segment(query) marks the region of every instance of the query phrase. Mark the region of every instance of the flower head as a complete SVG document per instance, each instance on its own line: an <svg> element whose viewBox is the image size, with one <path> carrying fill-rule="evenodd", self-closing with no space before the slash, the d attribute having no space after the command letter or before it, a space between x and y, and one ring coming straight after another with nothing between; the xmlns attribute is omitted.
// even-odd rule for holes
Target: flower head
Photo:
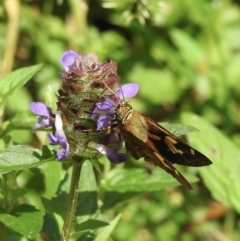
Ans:
<svg viewBox="0 0 240 241"><path fill-rule="evenodd" d="M60 145L61 147L57 152L57 158L61 160L69 156L85 158L91 158L96 156L96 152L103 154L113 163L120 163L126 160L126 154L121 152L123 140L118 130L112 126L112 119L114 115L115 108L126 98L135 96L138 91L139 87L136 83L126 84L119 88L119 78L117 74L117 64L111 61L100 63L97 56L93 53L86 55L78 54L71 50L64 52L60 59L60 62L65 70L61 75L61 87L58 92L57 99L57 112L53 114L51 108L40 102L33 102L30 107L33 113L39 116L38 122L34 125L34 130L38 129L42 124L46 127L52 127L53 133L47 135L51 145Z"/></svg>

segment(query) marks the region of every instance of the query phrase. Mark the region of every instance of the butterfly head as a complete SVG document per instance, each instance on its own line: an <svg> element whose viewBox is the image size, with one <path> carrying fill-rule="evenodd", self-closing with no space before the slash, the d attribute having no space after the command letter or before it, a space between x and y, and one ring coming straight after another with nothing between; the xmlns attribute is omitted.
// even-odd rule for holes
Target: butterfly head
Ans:
<svg viewBox="0 0 240 241"><path fill-rule="evenodd" d="M114 120L118 123L123 123L130 119L133 113L133 110L131 105L127 103L121 103L116 107L114 115Z"/></svg>

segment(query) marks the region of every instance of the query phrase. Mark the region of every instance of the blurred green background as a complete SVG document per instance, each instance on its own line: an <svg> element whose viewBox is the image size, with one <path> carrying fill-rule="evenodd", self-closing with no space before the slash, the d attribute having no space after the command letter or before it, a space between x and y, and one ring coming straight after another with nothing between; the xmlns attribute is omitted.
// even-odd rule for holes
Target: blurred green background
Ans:
<svg viewBox="0 0 240 241"><path fill-rule="evenodd" d="M168 0L164 1L152 0L127 0L91 1L69 0L42 0L36 1L0 0L0 77L2 78L15 69L40 63L44 64L43 68L22 88L12 94L7 101L2 123L13 118L16 113L27 110L32 101L50 102L59 87L59 75L62 70L59 59L63 52L71 49L78 53L86 54L90 52L96 53L102 61L109 59L118 62L118 71L122 83L137 82L140 86L140 90L136 98L132 99L131 103L135 109L157 121L179 122L192 125L200 129L195 123L184 123L182 114L188 112L197 114L214 125L232 142L240 149L240 83L240 2L227 0ZM122 211L123 216L109 240L128 241L182 240L186 241L203 240L227 241L240 239L240 225L239 210L223 202L206 187L206 183L211 186L209 180L205 179L205 184L201 181L195 185L193 192L180 187L149 193L122 206L118 206L103 214L106 220ZM37 139L30 130L15 130L10 133L15 143L27 144L38 147L45 141L45 133L37 133ZM35 195L41 195L42 189L39 174L36 170L27 175L25 182L35 190ZM126 167L136 166L147 167L146 163L130 160ZM212 132L207 132L206 139L211 138ZM240 198L235 201L240 202Z"/></svg>

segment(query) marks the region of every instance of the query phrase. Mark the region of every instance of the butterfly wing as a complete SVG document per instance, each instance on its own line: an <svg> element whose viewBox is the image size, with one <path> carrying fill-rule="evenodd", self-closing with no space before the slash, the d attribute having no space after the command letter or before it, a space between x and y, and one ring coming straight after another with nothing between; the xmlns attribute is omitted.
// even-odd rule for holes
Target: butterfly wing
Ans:
<svg viewBox="0 0 240 241"><path fill-rule="evenodd" d="M212 163L208 158L198 151L190 146L174 135L154 121L150 118L144 117L148 124L148 138L147 145L151 146L166 159L170 162L174 164L174 163L182 165L191 166L197 167L200 166L210 165Z"/></svg>
<svg viewBox="0 0 240 241"><path fill-rule="evenodd" d="M147 161L151 163L160 167L170 174L175 178L182 184L189 189L193 189L189 183L173 165L165 158L158 151L151 143L146 143L150 141L149 140L147 132L147 127L148 129L147 123L140 114L137 113L133 119L131 119L130 123L126 124L120 124L120 132L124 139L127 150L131 153L134 158L138 159L142 157ZM133 125L136 129L133 129Z"/></svg>
<svg viewBox="0 0 240 241"><path fill-rule="evenodd" d="M147 161L153 164L158 166L163 169L170 174L180 182L181 184L189 189L192 189L192 186L190 184L182 175L168 160L164 158L161 154L154 151L150 148L144 142L133 135L129 132L128 132L124 135L126 149L128 150L135 159L138 159L142 157Z"/></svg>
<svg viewBox="0 0 240 241"><path fill-rule="evenodd" d="M124 122L119 124L119 130L125 141L126 146L127 150L131 153L134 158L138 159L142 157L147 161L156 165L160 167L169 173L187 188L192 189L191 185L189 183L173 165L171 165L175 163L190 166L202 166L211 164L210 160L202 154L188 145L168 131L159 125L154 121L150 118L146 117L135 111L126 118Z"/></svg>

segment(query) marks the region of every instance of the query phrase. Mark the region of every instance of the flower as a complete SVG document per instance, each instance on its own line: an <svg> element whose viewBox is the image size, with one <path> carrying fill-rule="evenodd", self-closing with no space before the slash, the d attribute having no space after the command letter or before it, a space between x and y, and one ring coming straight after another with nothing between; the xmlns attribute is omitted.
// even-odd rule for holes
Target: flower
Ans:
<svg viewBox="0 0 240 241"><path fill-rule="evenodd" d="M42 124L47 128L51 126L52 125L52 121L53 115L52 110L51 108L46 106L44 103L40 102L33 102L30 104L30 108L33 113L39 116L37 123L35 124L33 129L35 130L40 128Z"/></svg>
<svg viewBox="0 0 240 241"><path fill-rule="evenodd" d="M60 161L61 160L67 157L69 153L69 145L63 130L62 127L63 126L61 116L61 112L57 111L55 115L52 113L52 109L41 102L33 102L30 104L30 108L33 113L39 116L37 123L35 124L33 129L35 130L40 128L42 124L46 127L46 128L51 127L55 130L55 134L48 134L48 138L51 144L54 145L61 145L62 147L57 153L57 157ZM55 117L55 124L53 121Z"/></svg>
<svg viewBox="0 0 240 241"><path fill-rule="evenodd" d="M96 150L100 153L105 155L112 163L120 163L126 160L126 154L121 152L123 141L124 141L117 128L113 126L112 119L114 115L115 108L126 98L135 96L138 91L139 87L136 83L126 84L118 88L119 79L117 72L117 63L113 61L108 61L100 63L97 56L92 53L85 55L78 54L70 49L62 54L60 61L65 70L61 75L61 87L58 91L57 98L57 111L54 115L51 108L40 102L33 102L30 107L33 113L39 116L38 120L34 127L34 131L43 125L47 128L52 127L53 133L47 135L51 145L60 145L61 147L57 152L57 158L61 160L69 156L84 159L96 158Z"/></svg>
<svg viewBox="0 0 240 241"><path fill-rule="evenodd" d="M96 106L92 115L92 118L97 118L97 129L105 129L112 125L112 120L116 106L121 103L124 98L134 97L137 93L139 88L139 85L135 83L129 83L131 84L126 84L118 88L114 91L114 95L108 96L103 101L96 103ZM115 128L112 128L106 145L97 144L92 142L90 143L90 147L97 149L100 153L105 155L111 162L116 164L124 162L126 159L126 154L119 152L122 149L123 139ZM108 147L111 146L111 148Z"/></svg>
<svg viewBox="0 0 240 241"><path fill-rule="evenodd" d="M63 52L65 53L61 56L60 61L60 62L68 73L75 65L75 61L78 56L79 56L78 54L71 50L69 51Z"/></svg>
<svg viewBox="0 0 240 241"><path fill-rule="evenodd" d="M128 98L133 97L137 94L139 87L139 85L135 83L129 83L131 84L126 84L121 86L121 87L116 89L114 95L115 93L116 100L114 101L108 97L103 101L101 102L96 103L96 107L93 113L92 117L98 118L97 123L97 127L98 131L100 129L109 127L111 124L111 120L113 116L114 112L114 110L119 103L125 98Z"/></svg>
<svg viewBox="0 0 240 241"><path fill-rule="evenodd" d="M61 112L59 111L57 111L55 115L55 128L56 128L54 136L53 134L48 134L48 138L51 144L54 145L61 145L62 148L58 151L57 152L57 156L59 160L61 160L65 158L69 155L69 145L67 141L67 139L63 130L63 125L61 116Z"/></svg>
<svg viewBox="0 0 240 241"><path fill-rule="evenodd" d="M84 72L95 69L100 66L99 65L98 63L99 61L97 55L96 55L93 53L89 53L89 54L85 56L80 54L80 55L75 52L71 50L64 52L62 56L60 58L60 62L63 66L65 68L66 72L70 72L74 69L78 69Z"/></svg>
<svg viewBox="0 0 240 241"><path fill-rule="evenodd" d="M127 156L126 155L125 153L120 153L119 154L118 149L111 149L104 145L93 142L89 142L87 146L93 148L97 150L102 154L105 155L108 159L110 161L115 164L118 164L123 162L126 161Z"/></svg>

